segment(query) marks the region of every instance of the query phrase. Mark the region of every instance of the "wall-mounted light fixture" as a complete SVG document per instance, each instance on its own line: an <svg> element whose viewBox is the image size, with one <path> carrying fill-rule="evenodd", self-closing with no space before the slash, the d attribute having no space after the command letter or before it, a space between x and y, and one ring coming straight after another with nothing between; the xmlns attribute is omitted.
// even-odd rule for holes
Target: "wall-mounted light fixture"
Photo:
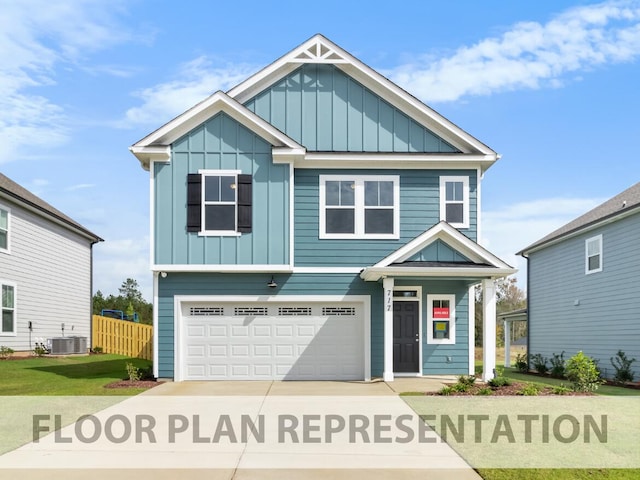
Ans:
<svg viewBox="0 0 640 480"><path fill-rule="evenodd" d="M168 272L164 272L164 271L160 273L160 274L162 278L166 278L168 274L166 273Z"/></svg>
<svg viewBox="0 0 640 480"><path fill-rule="evenodd" d="M275 281L273 274L270 280L267 284L268 287L271 288L276 288L278 286L276 282Z"/></svg>

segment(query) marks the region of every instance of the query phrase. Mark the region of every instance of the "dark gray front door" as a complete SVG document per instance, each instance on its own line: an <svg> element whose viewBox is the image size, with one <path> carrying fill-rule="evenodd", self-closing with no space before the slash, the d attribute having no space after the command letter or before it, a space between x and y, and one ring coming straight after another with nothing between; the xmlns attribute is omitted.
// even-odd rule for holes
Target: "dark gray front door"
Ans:
<svg viewBox="0 0 640 480"><path fill-rule="evenodd" d="M398 301L393 303L394 316L393 317L393 370L398 373L403 372L415 373L419 372L419 303L416 301Z"/></svg>

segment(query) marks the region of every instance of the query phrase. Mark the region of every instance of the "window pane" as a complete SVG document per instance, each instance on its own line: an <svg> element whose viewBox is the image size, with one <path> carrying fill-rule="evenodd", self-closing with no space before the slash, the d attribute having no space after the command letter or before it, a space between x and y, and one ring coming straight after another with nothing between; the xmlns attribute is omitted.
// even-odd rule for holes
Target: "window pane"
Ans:
<svg viewBox="0 0 640 480"><path fill-rule="evenodd" d="M5 231L1 231L0 229L0 249L7 249L8 242L7 239L7 232Z"/></svg>
<svg viewBox="0 0 640 480"><path fill-rule="evenodd" d="M464 201L463 194L463 182L446 182L446 201Z"/></svg>
<svg viewBox="0 0 640 480"><path fill-rule="evenodd" d="M339 205L339 198L340 182L336 181L327 181L325 184L325 193L326 197L325 201L326 205Z"/></svg>
<svg viewBox="0 0 640 480"><path fill-rule="evenodd" d="M587 252L588 256L600 254L600 244L599 240L592 240L594 241L589 241L587 244Z"/></svg>
<svg viewBox="0 0 640 480"><path fill-rule="evenodd" d="M205 184L205 201L220 201L220 176L204 176Z"/></svg>
<svg viewBox="0 0 640 480"><path fill-rule="evenodd" d="M389 181L379 182L379 205L384 206L394 206L394 201L393 182Z"/></svg>
<svg viewBox="0 0 640 480"><path fill-rule="evenodd" d="M3 310L2 313L2 332L14 332L13 311L9 310Z"/></svg>
<svg viewBox="0 0 640 480"><path fill-rule="evenodd" d="M354 220L354 209L326 209L326 233L354 233L355 229Z"/></svg>
<svg viewBox="0 0 640 480"><path fill-rule="evenodd" d="M353 181L341 181L340 194L340 205L345 206L351 206L355 205L354 199L355 195L355 185Z"/></svg>
<svg viewBox="0 0 640 480"><path fill-rule="evenodd" d="M210 231L235 231L236 210L235 205L205 205L205 230Z"/></svg>
<svg viewBox="0 0 640 480"><path fill-rule="evenodd" d="M438 320L433 322L433 339L449 339L449 320Z"/></svg>
<svg viewBox="0 0 640 480"><path fill-rule="evenodd" d="M379 182L373 181L366 181L365 184L365 206L379 206L379 191L378 193L379 186Z"/></svg>
<svg viewBox="0 0 640 480"><path fill-rule="evenodd" d="M6 231L8 227L8 212L4 210L0 209L0 230L4 230Z"/></svg>
<svg viewBox="0 0 640 480"><path fill-rule="evenodd" d="M2 287L2 307L10 308L14 308L14 286L4 285Z"/></svg>
<svg viewBox="0 0 640 480"><path fill-rule="evenodd" d="M222 176L220 183L220 200L224 202L235 202L236 198L236 180L234 176Z"/></svg>
<svg viewBox="0 0 640 480"><path fill-rule="evenodd" d="M376 233L387 233L392 234L394 224L393 213L394 213L392 209L365 209L365 233L369 234Z"/></svg>
<svg viewBox="0 0 640 480"><path fill-rule="evenodd" d="M450 223L463 223L463 204L446 204L446 221Z"/></svg>
<svg viewBox="0 0 640 480"><path fill-rule="evenodd" d="M588 269L591 270L595 270L600 268L600 255L593 255L595 256L590 256L588 259Z"/></svg>

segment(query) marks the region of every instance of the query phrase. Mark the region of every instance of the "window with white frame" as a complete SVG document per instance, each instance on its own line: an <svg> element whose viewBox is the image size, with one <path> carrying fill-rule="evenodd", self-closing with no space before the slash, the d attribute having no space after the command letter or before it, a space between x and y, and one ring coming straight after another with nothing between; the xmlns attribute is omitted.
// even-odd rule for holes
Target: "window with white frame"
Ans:
<svg viewBox="0 0 640 480"><path fill-rule="evenodd" d="M0 252L9 252L9 230L10 214L9 209L4 207L0 206Z"/></svg>
<svg viewBox="0 0 640 480"><path fill-rule="evenodd" d="M0 327L0 335L16 335L16 310L15 306L16 302L16 289L14 284L0 282L1 288L1 301L2 319Z"/></svg>
<svg viewBox="0 0 640 480"><path fill-rule="evenodd" d="M602 235L589 238L585 242L585 273L588 274L599 272L603 269L603 257L602 253L603 247L603 239Z"/></svg>
<svg viewBox="0 0 640 480"><path fill-rule="evenodd" d="M382 239L389 238L394 239L399 238L399 176L357 176L320 175L320 238L363 238Z"/></svg>
<svg viewBox="0 0 640 480"><path fill-rule="evenodd" d="M455 295L427 295L427 343L432 344L455 344Z"/></svg>
<svg viewBox="0 0 640 480"><path fill-rule="evenodd" d="M235 232L237 215L236 212L236 201L237 181L235 173L225 174L226 173L214 174L207 173L203 175L203 186L202 190L203 200L203 231L208 232Z"/></svg>
<svg viewBox="0 0 640 480"><path fill-rule="evenodd" d="M440 219L445 221L454 227L465 228L469 228L469 177L465 176L442 176L440 179Z"/></svg>

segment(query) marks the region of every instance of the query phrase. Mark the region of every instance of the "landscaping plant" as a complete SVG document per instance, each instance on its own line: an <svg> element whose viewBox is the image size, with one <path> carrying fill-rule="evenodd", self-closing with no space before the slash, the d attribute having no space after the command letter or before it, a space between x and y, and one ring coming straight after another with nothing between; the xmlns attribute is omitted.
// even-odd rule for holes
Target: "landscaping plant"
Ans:
<svg viewBox="0 0 640 480"><path fill-rule="evenodd" d="M126 364L126 369L129 380L133 382L135 381L139 381L141 378L140 369L131 363L130 362Z"/></svg>
<svg viewBox="0 0 640 480"><path fill-rule="evenodd" d="M551 365L551 375L559 378L563 378L565 374L565 368L564 351L559 354L553 353L550 361Z"/></svg>
<svg viewBox="0 0 640 480"><path fill-rule="evenodd" d="M548 359L539 353L530 356L531 363L536 371L541 374L546 374L548 371L547 363Z"/></svg>
<svg viewBox="0 0 640 480"><path fill-rule="evenodd" d="M600 373L593 359L587 356L581 350L568 360L566 366L566 378L571 381L573 385L573 390L581 392L591 392L598 389L599 385L603 383L600 377Z"/></svg>
<svg viewBox="0 0 640 480"><path fill-rule="evenodd" d="M4 346L0 346L0 359L6 360L7 359L13 355L14 351L14 350L9 347L2 345Z"/></svg>
<svg viewBox="0 0 640 480"><path fill-rule="evenodd" d="M518 353L516 357L515 364L515 368L521 373L527 373L529 369L529 368L526 355Z"/></svg>
<svg viewBox="0 0 640 480"><path fill-rule="evenodd" d="M611 357L610 361L615 370L614 380L619 383L632 382L634 378L634 375L631 366L636 360L635 358L629 359L626 355L624 351L620 350L617 353L615 358Z"/></svg>

